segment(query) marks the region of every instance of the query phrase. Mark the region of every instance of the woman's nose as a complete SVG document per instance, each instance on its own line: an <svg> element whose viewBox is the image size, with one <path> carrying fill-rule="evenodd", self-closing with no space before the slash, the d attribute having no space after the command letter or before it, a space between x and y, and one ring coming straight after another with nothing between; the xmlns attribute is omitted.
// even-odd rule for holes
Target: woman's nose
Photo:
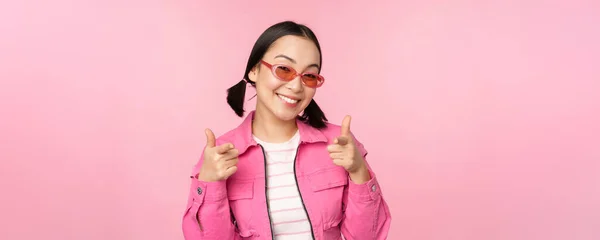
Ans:
<svg viewBox="0 0 600 240"><path fill-rule="evenodd" d="M300 76L296 76L295 78L290 81L286 83L286 87L293 91L294 92L301 92L303 88L302 81L301 83L301 78Z"/></svg>

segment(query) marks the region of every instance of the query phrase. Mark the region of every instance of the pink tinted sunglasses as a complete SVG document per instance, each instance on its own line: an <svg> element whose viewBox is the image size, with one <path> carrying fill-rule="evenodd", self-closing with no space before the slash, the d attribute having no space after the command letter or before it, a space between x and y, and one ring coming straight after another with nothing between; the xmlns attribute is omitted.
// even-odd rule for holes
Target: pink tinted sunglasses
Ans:
<svg viewBox="0 0 600 240"><path fill-rule="evenodd" d="M298 76L300 76L302 83L306 86L312 88L316 88L321 87L324 82L324 77L318 74L314 73L299 73L293 68L289 66L282 64L275 64L273 65L268 63L261 59L261 63L270 68L274 76L281 80L286 82L291 81Z"/></svg>

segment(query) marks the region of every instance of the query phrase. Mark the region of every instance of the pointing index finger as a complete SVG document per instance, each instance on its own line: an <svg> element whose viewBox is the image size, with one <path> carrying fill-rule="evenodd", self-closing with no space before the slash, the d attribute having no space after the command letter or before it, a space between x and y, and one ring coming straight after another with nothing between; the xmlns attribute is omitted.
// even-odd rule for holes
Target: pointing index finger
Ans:
<svg viewBox="0 0 600 240"><path fill-rule="evenodd" d="M229 150L234 149L234 148L233 144L229 143L227 143L217 146L217 153L220 154L224 154L228 152Z"/></svg>

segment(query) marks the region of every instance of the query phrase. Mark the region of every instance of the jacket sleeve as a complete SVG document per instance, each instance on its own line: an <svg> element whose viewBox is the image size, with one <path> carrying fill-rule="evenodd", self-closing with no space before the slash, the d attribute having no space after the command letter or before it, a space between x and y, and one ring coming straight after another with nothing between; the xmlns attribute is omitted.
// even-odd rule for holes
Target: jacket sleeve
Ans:
<svg viewBox="0 0 600 240"><path fill-rule="evenodd" d="M382 240L387 239L391 221L391 215L387 204L382 195L382 192L375 175L371 168L367 163L371 179L363 184L355 184L350 179L348 185L344 191L343 203L344 209L344 216L341 225L341 230L346 240ZM355 141L360 152L363 156L366 163L366 158L367 152L360 142Z"/></svg>
<svg viewBox="0 0 600 240"><path fill-rule="evenodd" d="M191 182L190 187L186 210L183 217L182 224L183 234L185 240L237 240L239 235L235 232L235 227L232 221L227 193L226 181L210 182L205 182L197 180L197 175L204 158L202 157L194 168L190 177Z"/></svg>

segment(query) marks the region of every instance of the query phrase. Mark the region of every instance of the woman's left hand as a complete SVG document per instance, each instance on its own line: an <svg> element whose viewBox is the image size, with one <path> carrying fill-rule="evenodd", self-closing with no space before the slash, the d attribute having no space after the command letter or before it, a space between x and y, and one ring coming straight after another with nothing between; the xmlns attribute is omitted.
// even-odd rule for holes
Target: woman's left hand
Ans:
<svg viewBox="0 0 600 240"><path fill-rule="evenodd" d="M352 181L359 184L370 180L370 175L362 155L359 151L354 142L350 129L351 118L350 116L346 116L343 121L341 127L341 132L340 136L334 139L333 143L327 147L334 164L343 167L349 174Z"/></svg>

